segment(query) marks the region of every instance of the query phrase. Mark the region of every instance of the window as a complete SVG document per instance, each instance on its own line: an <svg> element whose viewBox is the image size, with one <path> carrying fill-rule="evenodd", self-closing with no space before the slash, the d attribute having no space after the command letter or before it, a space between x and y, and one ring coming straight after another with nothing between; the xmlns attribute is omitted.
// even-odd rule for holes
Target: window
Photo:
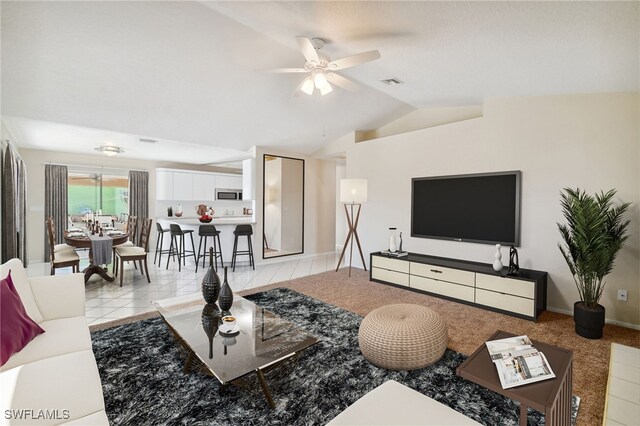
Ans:
<svg viewBox="0 0 640 426"><path fill-rule="evenodd" d="M70 171L68 175L68 207L69 215L78 217L90 212L95 212L102 209L102 214L116 216L118 217L123 214L128 214L128 176L124 175L97 173L75 172Z"/></svg>

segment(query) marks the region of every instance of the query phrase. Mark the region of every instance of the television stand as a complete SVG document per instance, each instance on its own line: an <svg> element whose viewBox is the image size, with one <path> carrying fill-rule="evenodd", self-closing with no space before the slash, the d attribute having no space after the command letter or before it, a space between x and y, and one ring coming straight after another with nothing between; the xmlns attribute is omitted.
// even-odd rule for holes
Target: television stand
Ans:
<svg viewBox="0 0 640 426"><path fill-rule="evenodd" d="M391 258L383 255L379 252L370 253L370 280L376 282L403 288L509 315L535 321L546 308L547 272L524 269L520 269L518 276L508 276L504 273L496 273L490 264L412 253L400 258Z"/></svg>

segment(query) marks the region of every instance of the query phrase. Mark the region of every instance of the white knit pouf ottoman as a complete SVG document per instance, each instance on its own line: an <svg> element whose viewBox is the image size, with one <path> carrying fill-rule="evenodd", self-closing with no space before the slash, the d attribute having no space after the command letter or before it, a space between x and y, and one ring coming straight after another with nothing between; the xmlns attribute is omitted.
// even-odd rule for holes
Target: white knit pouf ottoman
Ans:
<svg viewBox="0 0 640 426"><path fill-rule="evenodd" d="M381 307L369 313L361 323L358 336L360 349L365 359L377 366L392 370L411 370L425 367L434 363L440 359L445 352L448 339L446 323L438 313L426 307L412 304L395 304Z"/></svg>

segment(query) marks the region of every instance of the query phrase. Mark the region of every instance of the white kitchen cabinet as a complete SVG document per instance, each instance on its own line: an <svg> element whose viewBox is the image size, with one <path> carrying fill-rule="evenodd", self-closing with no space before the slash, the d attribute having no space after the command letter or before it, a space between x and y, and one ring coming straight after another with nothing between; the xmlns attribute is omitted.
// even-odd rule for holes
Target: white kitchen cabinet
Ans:
<svg viewBox="0 0 640 426"><path fill-rule="evenodd" d="M243 161L243 173L242 178L243 200L251 200L255 199L254 185L255 163L255 159L247 159Z"/></svg>
<svg viewBox="0 0 640 426"><path fill-rule="evenodd" d="M192 200L195 201L208 202L214 199L215 195L215 175L206 173L200 174L193 174L193 183Z"/></svg>
<svg viewBox="0 0 640 426"><path fill-rule="evenodd" d="M189 173L173 172L173 200L193 200L193 174Z"/></svg>
<svg viewBox="0 0 640 426"><path fill-rule="evenodd" d="M242 189L242 175L218 174L215 177L215 188L222 189Z"/></svg>
<svg viewBox="0 0 640 426"><path fill-rule="evenodd" d="M173 173L169 171L156 171L156 200L173 200Z"/></svg>
<svg viewBox="0 0 640 426"><path fill-rule="evenodd" d="M239 190L243 188L243 175L228 174L220 173L212 173L173 169L156 169L156 200L163 201L193 201L209 203L215 199L215 192L216 188L223 189L230 189Z"/></svg>

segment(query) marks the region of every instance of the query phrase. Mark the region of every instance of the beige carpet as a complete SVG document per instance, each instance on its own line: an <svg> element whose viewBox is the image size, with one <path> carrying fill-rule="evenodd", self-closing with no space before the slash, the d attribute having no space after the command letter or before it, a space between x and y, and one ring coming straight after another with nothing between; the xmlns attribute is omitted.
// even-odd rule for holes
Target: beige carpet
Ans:
<svg viewBox="0 0 640 426"><path fill-rule="evenodd" d="M572 316L549 312L543 313L536 323L441 299L369 281L368 272L352 268L352 276L348 277L346 268L337 272L328 272L256 288L238 294L244 295L281 287L288 288L364 316L372 310L384 305L396 303L413 303L427 306L437 311L446 319L449 330L449 348L467 355L471 353L498 329L517 334L527 334L530 338L573 350L574 358L573 393L582 398L577 425L602 425L611 342L640 348L640 331L607 324L601 340L587 340L575 334ZM156 313L148 313L90 327L94 331L155 316Z"/></svg>
<svg viewBox="0 0 640 426"><path fill-rule="evenodd" d="M286 287L364 316L372 310L387 304L400 303L413 303L427 306L437 311L446 319L449 329L449 348L467 355L471 353L498 329L517 334L527 334L530 338L573 350L573 393L582 398L577 425L602 425L609 362L610 346L613 342L640 348L640 331L612 325L606 325L603 338L599 340L588 340L575 334L573 317L547 311L535 322L512 317L422 294L368 281L368 272L352 269L352 277L348 277L346 268L338 272L328 272L257 288L239 294L244 295L279 287Z"/></svg>

